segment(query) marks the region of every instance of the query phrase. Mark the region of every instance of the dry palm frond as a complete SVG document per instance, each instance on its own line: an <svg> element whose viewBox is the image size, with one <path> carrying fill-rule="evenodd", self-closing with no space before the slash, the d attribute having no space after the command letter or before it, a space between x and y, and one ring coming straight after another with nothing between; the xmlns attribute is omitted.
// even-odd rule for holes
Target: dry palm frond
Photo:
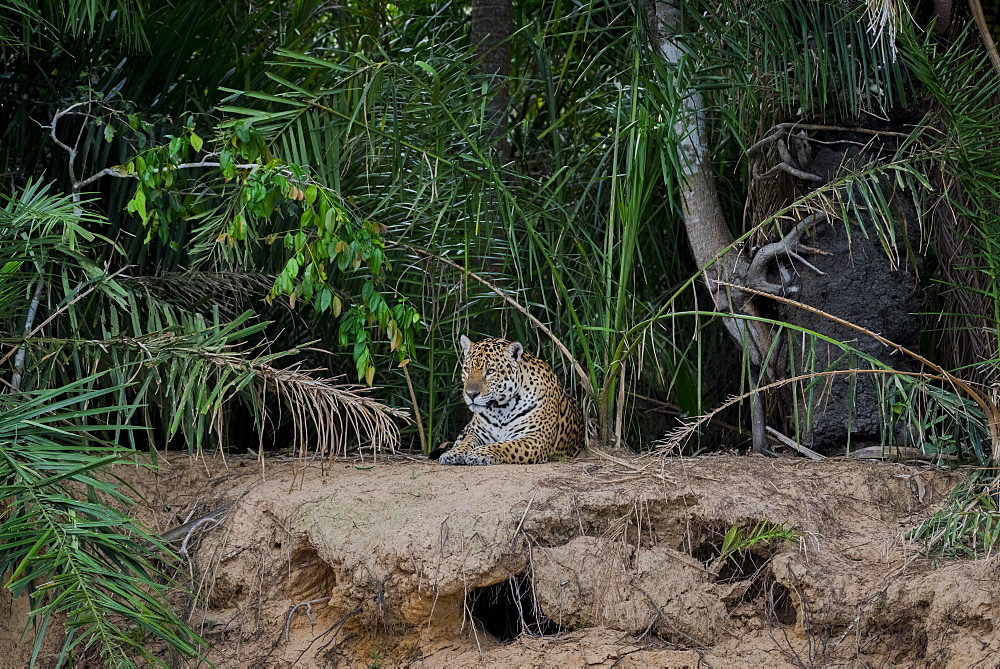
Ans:
<svg viewBox="0 0 1000 669"><path fill-rule="evenodd" d="M248 383L256 385L256 403L262 425L267 416L266 394L273 391L291 412L294 434L291 448L301 456L308 454L310 435L316 439L316 454L334 456L339 452L346 455L353 437L356 445L370 444L375 452L384 449L394 452L399 442L399 430L393 419L410 420L408 411L386 406L369 395L369 388L351 384L335 384L335 379L315 378L309 371L296 368L277 368L270 364L275 355L249 359L241 353L226 351L219 352L197 351L192 356L211 364L192 367L200 377L198 384L210 387L214 378L219 378L218 384L228 383L228 388L221 388L214 393L214 406L200 408L213 414L213 422L219 421L223 405L226 399Z"/></svg>
<svg viewBox="0 0 1000 669"><path fill-rule="evenodd" d="M333 457L338 451L346 455L351 437L356 435L360 443L371 443L375 452L384 448L394 452L399 443L399 430L393 418L411 422L407 411L384 405L369 395L370 388L351 384L334 384L335 379L316 378L305 371L292 368L280 369L264 365L258 369L259 375L273 385L276 392L291 408L295 433L293 447L301 456L307 453L306 436L309 428L315 430L317 454Z"/></svg>
<svg viewBox="0 0 1000 669"><path fill-rule="evenodd" d="M219 308L221 314L234 318L247 308L251 302L257 302L265 296L273 284L274 277L268 274L255 272L213 271L192 270L181 272L166 272L152 276L138 276L129 278L123 282L141 287L154 297L168 303L188 308L208 303Z"/></svg>
<svg viewBox="0 0 1000 669"><path fill-rule="evenodd" d="M240 329L250 316L246 313L225 330L213 327L178 332L182 326L137 337L119 336L101 340L33 339L34 355L61 369L63 356L77 354L88 361L115 361L108 378L135 394L133 402L165 409L168 424L165 437L167 442L179 431L192 448L199 451L213 432L222 440L224 428L230 422L223 413L233 400L241 402L257 416L257 430L262 430L272 412L283 406L290 410L293 430L292 449L304 457L315 439L315 452L320 455L345 453L351 448L369 444L375 452L385 449L393 452L400 442L396 418L409 423L409 412L384 405L369 395L370 389L312 375L314 370L275 367L275 360L294 352L258 355L241 349L243 336L258 334L264 323Z"/></svg>
<svg viewBox="0 0 1000 669"><path fill-rule="evenodd" d="M889 45L891 54L895 57L896 43L896 36L900 21L900 14L899 9L893 0L867 0L867 8L866 17L868 21L868 31L876 40L883 41Z"/></svg>

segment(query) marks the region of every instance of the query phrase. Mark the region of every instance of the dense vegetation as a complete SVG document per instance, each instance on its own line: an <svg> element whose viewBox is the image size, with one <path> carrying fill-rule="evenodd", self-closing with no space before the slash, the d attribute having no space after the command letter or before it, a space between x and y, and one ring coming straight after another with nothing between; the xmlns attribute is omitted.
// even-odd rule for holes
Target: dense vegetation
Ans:
<svg viewBox="0 0 1000 669"><path fill-rule="evenodd" d="M0 568L15 595L32 595L42 639L52 615L67 622L66 653L86 646L112 664L137 661L147 632L190 655L199 643L164 602L148 558L166 556L162 546L130 520L111 465L163 447L287 448L326 455L358 448L430 448L451 438L465 417L456 392L458 333L516 338L552 361L584 405L602 441L646 450L682 417L701 415L762 381L700 290L681 215L678 125L691 89L704 95L720 200L734 238L756 244L781 236L801 212L825 211L880 242L892 262L920 256L919 286L882 286L882 290L921 290L925 327L919 370L892 375L884 362L835 342L879 380L887 445L905 424L926 452L989 461L997 420L988 388L997 381L1000 152L1000 81L969 18L957 10L947 31L923 5L787 1L686 3L680 35L688 57L669 68L656 54L645 5L622 2L527 2L512 6L509 65L502 84L479 65L483 50L470 39L469 3L292 2L14 2L0 3L0 198L0 244L3 410L0 414ZM816 125L827 143L859 143L858 131L878 138L830 184L814 189L790 172L762 181L747 152L783 121ZM744 443L748 416L734 412L728 422L743 426L679 445L686 450ZM906 232L900 199L920 230ZM495 103L501 84L507 92L499 124ZM800 380L803 397L819 388L815 378ZM775 322L818 341L824 334Z"/></svg>

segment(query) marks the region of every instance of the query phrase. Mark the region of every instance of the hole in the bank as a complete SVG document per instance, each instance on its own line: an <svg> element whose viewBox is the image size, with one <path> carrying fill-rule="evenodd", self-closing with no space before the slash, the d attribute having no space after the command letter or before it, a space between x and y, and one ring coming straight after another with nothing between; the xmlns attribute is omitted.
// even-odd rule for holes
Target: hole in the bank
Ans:
<svg viewBox="0 0 1000 669"><path fill-rule="evenodd" d="M520 575L492 585L470 590L466 596L465 605L472 618L502 643L512 642L523 634L542 636L554 635L565 629L546 617L540 610L535 600L531 580L526 576Z"/></svg>
<svg viewBox="0 0 1000 669"><path fill-rule="evenodd" d="M762 555L754 551L747 550L737 552L724 562L720 569L718 579L722 583L731 583L755 577L770 559L770 555Z"/></svg>
<svg viewBox="0 0 1000 669"><path fill-rule="evenodd" d="M788 626L796 624L797 618L797 613L792 600L791 594L788 588L780 583L772 581L768 590L768 599L767 603L769 612L780 624Z"/></svg>

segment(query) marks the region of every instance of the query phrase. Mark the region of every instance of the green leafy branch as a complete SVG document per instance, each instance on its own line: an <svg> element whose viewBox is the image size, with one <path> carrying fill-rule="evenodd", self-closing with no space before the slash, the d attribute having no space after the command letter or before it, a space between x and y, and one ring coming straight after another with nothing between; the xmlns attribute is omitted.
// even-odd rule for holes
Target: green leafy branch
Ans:
<svg viewBox="0 0 1000 669"><path fill-rule="evenodd" d="M140 183L126 210L139 216L147 230L147 244L156 236L169 243L171 226L202 215L210 206L202 187L211 181L211 174L194 179L186 173L195 167L216 169L213 197L228 198L232 214L214 240L219 253L233 262L254 266L250 260L256 248L272 247L281 240L283 262L266 297L269 301L283 295L293 307L299 302L313 305L315 311L342 318L338 336L342 345L352 347L358 380L371 384L375 373L374 326L402 365L413 356L413 338L420 324L420 314L404 300L385 294L383 276L392 269L385 253L384 226L375 221L357 221L337 193L312 179L300 166L275 158L249 120L232 123L221 136L219 151L198 162L183 162L203 149L203 141L191 128L186 134L173 136L168 144L148 149L123 167L121 176L135 176ZM358 285L356 274L364 267L366 271L358 296L332 284L336 275L345 284ZM355 302L345 310L345 302Z"/></svg>

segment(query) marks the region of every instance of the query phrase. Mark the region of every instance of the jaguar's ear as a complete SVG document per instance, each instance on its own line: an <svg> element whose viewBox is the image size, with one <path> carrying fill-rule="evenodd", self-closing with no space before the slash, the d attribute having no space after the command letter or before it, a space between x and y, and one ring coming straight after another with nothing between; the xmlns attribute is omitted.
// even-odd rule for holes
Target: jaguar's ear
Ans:
<svg viewBox="0 0 1000 669"><path fill-rule="evenodd" d="M519 342L513 342L508 346L507 352L511 359L515 362L519 361L523 354L523 345Z"/></svg>
<svg viewBox="0 0 1000 669"><path fill-rule="evenodd" d="M470 339L464 334L460 336L460 344L463 354L467 354L471 347L472 343Z"/></svg>

